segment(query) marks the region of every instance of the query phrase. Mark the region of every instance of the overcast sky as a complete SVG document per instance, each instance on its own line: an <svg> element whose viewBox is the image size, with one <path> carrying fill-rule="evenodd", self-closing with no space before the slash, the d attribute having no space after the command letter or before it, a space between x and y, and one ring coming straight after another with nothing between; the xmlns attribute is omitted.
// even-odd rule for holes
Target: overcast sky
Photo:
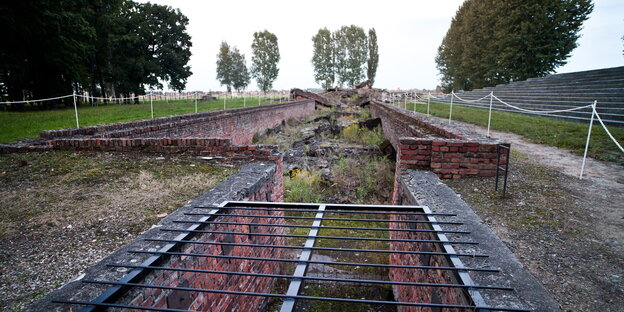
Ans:
<svg viewBox="0 0 624 312"><path fill-rule="evenodd" d="M333 31L344 25L354 24L367 29L374 27L377 32L380 58L375 87L383 88L426 88L431 89L440 83L434 60L437 50L462 0L426 1L331 1L323 0L303 2L299 1L256 1L152 0L151 2L178 8L189 18L188 31L192 38L192 56L189 64L192 68L193 75L188 79L187 90L223 90L216 78L216 57L221 41L226 41L244 53L250 67L252 37L254 32L266 29L277 35L281 57L279 75L274 84L274 89L281 89L318 87L313 78L313 69L310 62L312 55L312 38L320 28L327 27ZM559 73L619 66L624 65L623 49L624 23L624 0L596 0L594 11L584 25L578 48L574 50L566 65L558 69ZM257 90L256 82L252 80L249 90Z"/></svg>

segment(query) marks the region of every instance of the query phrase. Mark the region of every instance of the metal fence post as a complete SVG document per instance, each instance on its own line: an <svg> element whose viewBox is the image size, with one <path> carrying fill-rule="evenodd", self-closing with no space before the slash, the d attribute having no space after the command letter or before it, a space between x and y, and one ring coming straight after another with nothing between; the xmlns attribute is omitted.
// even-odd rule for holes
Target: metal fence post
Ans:
<svg viewBox="0 0 624 312"><path fill-rule="evenodd" d="M490 137L490 129L491 117L492 111L493 95L493 91L491 91L490 96L490 104L489 109L488 124L487 133L487 137Z"/></svg>
<svg viewBox="0 0 624 312"><path fill-rule="evenodd" d="M448 123L450 126L451 122L452 112L453 105L454 91L452 91L451 96L450 108L449 115L449 119Z"/></svg>
<svg viewBox="0 0 624 312"><path fill-rule="evenodd" d="M72 95L73 97L73 102L75 111L76 127L77 128L79 128L79 122L77 108L77 101L75 92L74 91Z"/></svg>
<svg viewBox="0 0 624 312"><path fill-rule="evenodd" d="M153 95L151 91L150 94L150 101L151 115L152 120L154 117L153 100Z"/></svg>
<svg viewBox="0 0 624 312"><path fill-rule="evenodd" d="M431 93L429 92L428 91L427 107L427 116L430 116L430 103Z"/></svg>
<svg viewBox="0 0 624 312"><path fill-rule="evenodd" d="M596 113L596 108L597 100L595 100L592 106L592 115L590 121L588 132L585 149L580 172L579 179L582 179L584 171L585 164L587 156L589 143L591 134L591 132L593 125L594 116Z"/></svg>

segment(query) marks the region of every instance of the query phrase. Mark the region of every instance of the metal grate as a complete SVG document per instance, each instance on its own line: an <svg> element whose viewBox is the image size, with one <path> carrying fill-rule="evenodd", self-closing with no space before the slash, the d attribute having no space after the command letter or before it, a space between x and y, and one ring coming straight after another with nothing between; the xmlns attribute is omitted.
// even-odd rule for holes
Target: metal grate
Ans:
<svg viewBox="0 0 624 312"><path fill-rule="evenodd" d="M508 287L492 285L476 285L468 275L469 271L480 273L496 273L497 269L477 267L466 267L461 263L460 257L486 258L487 255L456 252L451 245L474 245L479 243L469 240L448 240L446 233L468 235L468 231L444 230L441 226L461 226L461 222L437 221L436 217L454 217L451 213L433 213L425 206L357 205L258 202L225 202L218 206L193 207L193 211L184 215L197 217L197 220L174 220L175 225L191 224L183 228L162 228L164 232L180 233L173 239L149 238L145 241L166 243L164 247L154 251L146 250L129 250L132 253L152 255L141 264L109 264L110 267L124 267L132 270L118 281L81 280L85 283L109 285L108 289L91 301L55 300L56 303L83 305L82 311L96 311L111 308L123 308L158 311L188 311L170 306L166 308L118 303L119 299L131 289L151 288L169 291L221 294L240 296L240 300L245 300L245 296L257 296L282 300L281 312L293 311L302 302L311 301L435 308L440 309L480 311L529 311L523 309L487 306L479 291L485 290L506 291L514 290ZM305 283L347 283L371 286L383 285L394 287L430 287L434 289L460 289L468 299L469 304L443 304L438 291L432 292L430 302L405 302L360 298L346 298L340 294L325 296L301 294ZM287 289L283 293L239 291L190 287L183 285L172 286L158 283L148 283L143 280L149 273L160 270L172 272L283 279L289 283ZM454 277L455 283L441 283L433 281L416 282L339 276L309 275L308 271L311 265L384 269L430 270L449 272ZM236 259L295 265L291 274L273 274L241 271L189 268L164 265L171 256L211 258L218 262ZM314 259L314 254L319 252L334 252L356 254L387 254L395 256L418 255L426 265L419 265ZM283 258L237 256L230 253L235 247L254 248L275 248L287 250L301 250L299 257ZM390 249L318 247L318 240L390 244L401 244L409 247L401 250ZM287 242L291 240L305 240L302 245L282 244L236 243L233 237L242 235L249 237L260 236L270 236L282 238ZM183 252L185 245L217 245L224 249L222 254ZM385 237L374 237L347 235L323 235L324 230L357 233L390 233ZM392 236L401 232L428 234L432 239L400 239ZM197 234L219 234L229 238L218 241L193 240ZM383 225L381 227L365 226L336 226L322 225L326 221ZM217 231L211 227L215 225L244 226L248 231ZM428 265L431 256L443 257L449 265L445 266ZM257 233L257 227L270 227L280 229L279 233ZM307 235L286 233L297 229L310 229ZM241 218L255 218L256 222L237 222ZM416 243L425 246L438 246L414 250ZM266 212L272 215L254 215L253 212ZM296 224L286 224L285 220L294 220ZM297 214L311 213L313 217L302 216ZM401 224L404 228L394 228Z"/></svg>

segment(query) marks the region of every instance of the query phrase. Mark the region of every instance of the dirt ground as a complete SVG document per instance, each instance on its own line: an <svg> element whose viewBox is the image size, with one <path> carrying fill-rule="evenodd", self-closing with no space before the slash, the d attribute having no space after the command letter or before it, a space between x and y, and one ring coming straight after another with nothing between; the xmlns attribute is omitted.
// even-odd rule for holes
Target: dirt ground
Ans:
<svg viewBox="0 0 624 312"><path fill-rule="evenodd" d="M169 213L206 191L234 172L234 168L216 166L179 159L170 159L141 155L94 153L48 152L0 155L0 311L18 311L78 275L81 271L95 263L155 224Z"/></svg>
<svg viewBox="0 0 624 312"><path fill-rule="evenodd" d="M509 142L514 150L510 164L509 190L505 198L494 192L494 178L484 179L469 179L446 182L468 202L523 263L542 283L566 311L621 311L624 306L624 167L591 159L586 164L584 180L578 178L582 158L563 149L526 142L519 136L507 133L492 132L492 136ZM465 126L485 134L485 129L471 125Z"/></svg>

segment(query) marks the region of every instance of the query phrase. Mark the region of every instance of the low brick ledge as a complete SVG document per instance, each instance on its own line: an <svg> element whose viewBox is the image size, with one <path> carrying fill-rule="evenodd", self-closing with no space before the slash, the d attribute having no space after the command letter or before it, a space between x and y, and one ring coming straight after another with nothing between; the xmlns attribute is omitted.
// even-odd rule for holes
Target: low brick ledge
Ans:
<svg viewBox="0 0 624 312"><path fill-rule="evenodd" d="M89 126L73 129L45 130L40 132L40 138L48 139L64 137L70 137L80 135L84 136L105 135L106 132L117 131L126 131L132 129L139 129L144 127L159 126L166 128L170 128L172 123L179 125L180 121L191 124L216 118L228 116L228 117L245 114L255 114L282 107L305 105L311 100L303 100L283 103L254 106L215 111L177 115L132 121L93 126Z"/></svg>
<svg viewBox="0 0 624 312"><path fill-rule="evenodd" d="M425 139L405 137L400 137L397 152L397 169L425 169L430 170L437 174L439 178L450 178L455 179L474 176L485 177L495 176L498 157L497 150L499 143L509 147L510 143L469 141L446 139ZM507 155L501 154L501 166L507 162Z"/></svg>

